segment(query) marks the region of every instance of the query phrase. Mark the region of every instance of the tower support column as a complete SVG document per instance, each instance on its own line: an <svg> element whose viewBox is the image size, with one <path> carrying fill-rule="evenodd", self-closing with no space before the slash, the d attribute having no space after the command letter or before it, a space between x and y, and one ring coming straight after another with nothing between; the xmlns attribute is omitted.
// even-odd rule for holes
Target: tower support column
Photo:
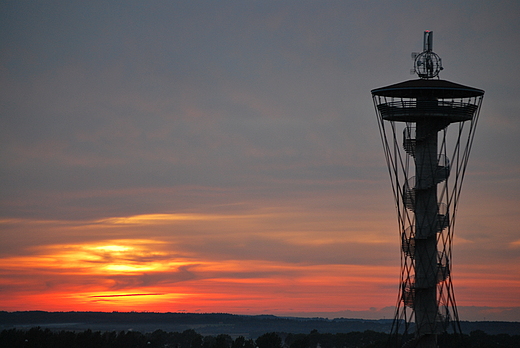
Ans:
<svg viewBox="0 0 520 348"><path fill-rule="evenodd" d="M436 325L438 309L438 304L436 296L437 271L437 232L438 210L436 176L438 163L437 146L437 126L431 122L419 120L416 124L417 140L416 138L415 159L416 182L415 193L415 268L415 308L416 338L425 342L417 347L436 347Z"/></svg>

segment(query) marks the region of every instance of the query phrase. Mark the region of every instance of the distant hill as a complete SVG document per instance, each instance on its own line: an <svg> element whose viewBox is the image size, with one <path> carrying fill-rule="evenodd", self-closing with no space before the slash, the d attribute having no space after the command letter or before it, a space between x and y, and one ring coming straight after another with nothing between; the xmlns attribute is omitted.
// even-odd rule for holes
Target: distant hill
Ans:
<svg viewBox="0 0 520 348"><path fill-rule="evenodd" d="M28 329L34 327L48 328L52 330L81 331L89 329L95 331L127 331L152 332L159 329L169 332L182 332L188 329L193 329L201 335L213 335L226 334L237 337L242 336L255 339L267 332L303 333L307 334L313 330L323 333L346 333L356 331L362 332L369 330L380 332L390 332L392 321L388 319L378 320L348 319L343 318L335 319L313 318L281 317L270 315L237 315L221 313L196 314L192 313L162 313L140 312L51 312L37 311L9 312L1 311L0 316L0 330L13 328L22 329ZM464 333L481 330L489 334L518 334L520 330L520 322L496 322L485 321L481 322L462 322L461 325Z"/></svg>

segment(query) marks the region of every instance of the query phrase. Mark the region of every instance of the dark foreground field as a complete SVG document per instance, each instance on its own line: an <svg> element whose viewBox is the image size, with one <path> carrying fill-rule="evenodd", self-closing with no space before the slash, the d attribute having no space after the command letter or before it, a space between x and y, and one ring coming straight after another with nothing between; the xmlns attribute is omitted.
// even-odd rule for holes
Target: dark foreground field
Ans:
<svg viewBox="0 0 520 348"><path fill-rule="evenodd" d="M104 332L87 330L82 332L58 331L36 327L28 330L16 329L3 330L0 334L0 347L11 348L23 347L56 348L139 348L147 347L152 348L306 348L378 348L389 347L389 334L372 331L341 333L319 333L316 329L307 334L297 334L278 332L265 333L254 340L239 336L234 338L227 334L221 334L214 336L204 336L191 329L183 332L166 332L162 330L157 330L151 333L142 333L134 331ZM440 335L438 341L439 347L450 348L496 348L516 348L520 346L520 335L489 335L481 331L474 331L460 338L450 334Z"/></svg>

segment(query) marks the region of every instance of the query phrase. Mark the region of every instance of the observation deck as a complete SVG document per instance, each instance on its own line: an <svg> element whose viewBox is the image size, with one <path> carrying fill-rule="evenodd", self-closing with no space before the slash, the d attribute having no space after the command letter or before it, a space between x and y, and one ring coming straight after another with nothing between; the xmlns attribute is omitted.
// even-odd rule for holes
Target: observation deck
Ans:
<svg viewBox="0 0 520 348"><path fill-rule="evenodd" d="M372 94L376 103L377 108L384 120L406 122L415 122L419 120L430 119L442 121L447 124L455 122L464 122L472 119L480 103L480 99L483 95L485 91L444 80L438 80L416 79L372 90Z"/></svg>

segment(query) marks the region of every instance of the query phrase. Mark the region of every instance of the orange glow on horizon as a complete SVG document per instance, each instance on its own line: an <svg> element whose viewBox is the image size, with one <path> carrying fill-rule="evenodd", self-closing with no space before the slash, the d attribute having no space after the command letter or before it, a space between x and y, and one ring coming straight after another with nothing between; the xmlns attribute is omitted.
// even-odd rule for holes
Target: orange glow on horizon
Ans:
<svg viewBox="0 0 520 348"><path fill-rule="evenodd" d="M366 261L389 249L397 258L399 250L393 234L377 234L380 222L362 226L353 222L348 228L356 233L344 232L332 222L327 230L316 233L314 224L304 224L297 220L296 227L266 230L263 220L266 216L274 220L293 215L289 212L273 213L267 210L257 215L243 215L239 220L235 215L159 214L140 215L123 218L114 218L82 223L25 221L27 229L34 228L40 233L48 228L58 229L64 236L72 230L87 235L93 234L102 235L105 228L111 229L111 235L126 236L122 238L82 240L27 247L21 255L0 257L0 285L3 289L4 303L1 310L93 311L222 312L245 314L308 312L334 312L342 310L363 310L393 306L397 297L399 265L338 262L318 254L321 250L341 250L342 246L350 246L348 253L358 252L353 259ZM513 265L498 270L492 265L470 265L456 264L454 274L455 291L459 305L474 306L516 306L520 304L516 294L506 289L518 289L518 272ZM170 233L185 223L197 223L203 232L199 235ZM152 226L160 231L165 230L161 238L135 238L133 231L135 227L140 237ZM497 285L504 290L498 301L494 296ZM260 253L249 253L262 246L262 242L269 246ZM296 254L283 255L293 250L310 255L301 257ZM475 243L460 240L461 247ZM240 232L247 228L249 241ZM17 224L21 221L4 221L4 224ZM227 248L232 248L228 254L223 253ZM245 247L248 252L239 253Z"/></svg>
<svg viewBox="0 0 520 348"><path fill-rule="evenodd" d="M57 288L52 286L47 289L34 288L30 277L25 278L26 283L22 292L8 294L9 309L76 310L139 310L174 311L180 308L190 311L244 311L244 307L260 313L265 308L276 308L287 306L289 300L291 307L303 307L313 310L323 309L323 303L307 303L316 300L316 296L322 296L323 287L329 289L326 295L329 309L344 301L345 284L362 284L369 291L375 291L386 278L385 274L395 274L396 268L389 272L379 267L336 265L325 265L285 264L258 260L194 261L176 258L161 249L165 243L149 240L112 240L90 244L57 245L35 248L37 255L3 258L4 270L19 274L35 274L57 282L65 281L64 285ZM170 273L175 276L183 266L198 275L179 282L168 278ZM150 286L146 285L146 279L155 277L159 280ZM2 280L3 285L14 286L12 281ZM129 283L118 284L119 276ZM252 278L249 273L259 273ZM129 281L126 277L135 278Z"/></svg>

